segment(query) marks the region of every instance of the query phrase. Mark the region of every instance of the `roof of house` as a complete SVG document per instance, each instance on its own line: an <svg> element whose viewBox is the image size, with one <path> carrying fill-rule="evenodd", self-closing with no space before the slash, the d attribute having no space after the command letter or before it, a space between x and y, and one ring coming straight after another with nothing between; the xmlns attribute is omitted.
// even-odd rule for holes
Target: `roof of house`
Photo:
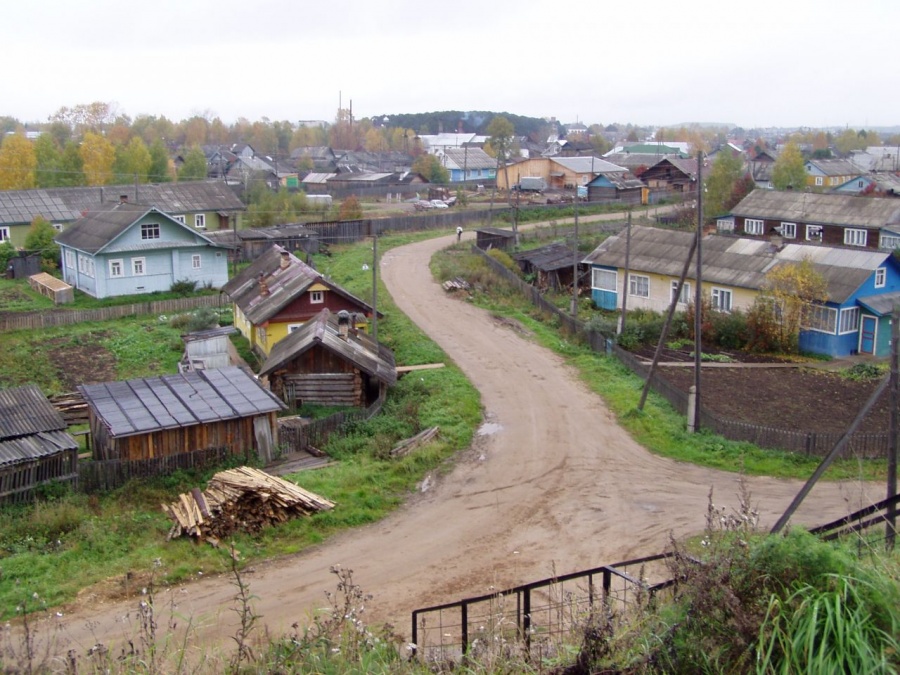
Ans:
<svg viewBox="0 0 900 675"><path fill-rule="evenodd" d="M591 181L588 185L591 186L598 185L606 181L610 183L616 188L621 190L642 188L646 185L638 178L628 171L620 171L602 174Z"/></svg>
<svg viewBox="0 0 900 675"><path fill-rule="evenodd" d="M333 282L325 278L317 271L279 245L274 244L269 249L221 288L241 310L251 324L258 325L267 321L315 283L321 283L334 292L350 300L369 313L373 309L366 303ZM265 282L265 294L261 293L260 278Z"/></svg>
<svg viewBox="0 0 900 675"><path fill-rule="evenodd" d="M284 409L285 405L269 391L262 387L254 376L240 367L232 366L228 368L193 371L174 375L78 386L79 390L98 419L113 437L124 437L167 429L192 426L261 415Z"/></svg>
<svg viewBox="0 0 900 675"><path fill-rule="evenodd" d="M843 159L808 159L807 165L816 169L825 176L834 176L857 175L862 173L859 167L850 161Z"/></svg>
<svg viewBox="0 0 900 675"><path fill-rule="evenodd" d="M266 375L318 345L344 359L366 374L390 385L396 382L397 376L393 352L364 332L349 330L345 338L340 335L338 316L326 308L287 336L277 342L260 370L260 375Z"/></svg>
<svg viewBox="0 0 900 675"><path fill-rule="evenodd" d="M570 245L557 242L535 249L518 253L512 256L514 260L527 262L536 269L543 271L552 271L568 267L572 269L575 259L575 253Z"/></svg>
<svg viewBox="0 0 900 675"><path fill-rule="evenodd" d="M894 291L894 292L862 297L858 299L859 304L874 313L880 316L887 316L892 314L896 305L900 302L900 291Z"/></svg>
<svg viewBox="0 0 900 675"><path fill-rule="evenodd" d="M0 390L0 467L55 454L60 451L77 449L77 443L66 431L67 425L60 414L36 385L27 385L22 387Z"/></svg>
<svg viewBox="0 0 900 675"><path fill-rule="evenodd" d="M497 160L489 155L482 148L448 148L443 151L443 155L448 159L447 165L451 168L471 170L495 169L497 165Z"/></svg>
<svg viewBox="0 0 900 675"><path fill-rule="evenodd" d="M668 156L661 159L649 168L652 169L663 164L668 163L693 180L696 179L698 171L698 163L696 158L683 158L676 156Z"/></svg>
<svg viewBox="0 0 900 675"><path fill-rule="evenodd" d="M625 168L614 164L606 160L591 156L585 156L581 157L553 157L550 161L558 164L575 173L590 173L594 174L625 171Z"/></svg>
<svg viewBox="0 0 900 675"><path fill-rule="evenodd" d="M823 194L808 192L757 190L753 191L732 209L732 216L803 222L808 223L873 228L900 225L900 202L894 199L865 197L848 194Z"/></svg>
<svg viewBox="0 0 900 675"><path fill-rule="evenodd" d="M195 237L210 246L218 246L201 233L191 229L154 207L128 203L119 203L91 212L68 227L54 239L58 243L93 255L103 250L109 251L120 250L112 245L117 237L146 215L153 213L165 218L175 227L184 228ZM121 247L121 250L144 250L167 248L178 248L186 246L188 242L161 238Z"/></svg>
<svg viewBox="0 0 900 675"><path fill-rule="evenodd" d="M53 222L73 221L93 211L118 202L124 196L128 202L149 205L167 213L177 214L212 211L222 212L243 211L246 207L231 188L221 182L198 181L194 182L85 187L49 188L26 190L0 191L0 223L30 223L35 216L40 215Z"/></svg>
<svg viewBox="0 0 900 675"><path fill-rule="evenodd" d="M707 235L702 241L703 282L757 290L763 288L768 273L779 266L808 260L826 280L829 302L842 303L854 292L891 256L891 252L794 244L789 244L779 248L765 240L714 235ZM689 232L635 226L632 230L629 266L633 272L648 272L678 278L696 234ZM626 235L620 234L605 239L583 262L600 266L619 268L625 267Z"/></svg>
<svg viewBox="0 0 900 675"><path fill-rule="evenodd" d="M619 166L631 170L636 169L642 166L646 168L654 165L664 158L673 157L679 157L679 155L672 155L653 153L628 153L622 152L604 155L604 159Z"/></svg>

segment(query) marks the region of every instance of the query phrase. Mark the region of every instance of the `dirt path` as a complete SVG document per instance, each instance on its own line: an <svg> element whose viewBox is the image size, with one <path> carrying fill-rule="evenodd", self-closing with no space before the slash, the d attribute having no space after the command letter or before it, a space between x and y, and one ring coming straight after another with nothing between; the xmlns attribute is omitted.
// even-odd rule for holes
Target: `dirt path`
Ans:
<svg viewBox="0 0 900 675"><path fill-rule="evenodd" d="M559 358L467 303L448 297L430 277L428 262L433 253L453 240L447 236L388 251L382 262L382 276L398 307L435 339L481 391L486 417L485 433L449 473L382 522L346 533L321 546L292 557L257 565L246 577L257 600L254 606L272 633L287 632L294 621L305 621L310 610L324 605L324 590L335 590L329 567L336 564L354 569L356 582L375 596L367 610L370 625L386 619L408 636L410 610L536 579L661 551L671 534L681 536L702 531L709 489L714 487L716 503L737 506L737 476L655 457L633 441L616 423L599 398L589 392ZM229 578L212 578L170 591L180 615L191 619L204 644L228 641L236 621L231 600L235 591ZM65 617L59 644L81 651L99 641L109 644L132 631L125 617L136 601L96 604L89 598ZM819 524L882 497L882 487L832 483L816 486L798 513L795 523ZM781 514L801 484L792 480L750 479L750 487L765 526ZM157 598L157 607L169 606L170 599Z"/></svg>

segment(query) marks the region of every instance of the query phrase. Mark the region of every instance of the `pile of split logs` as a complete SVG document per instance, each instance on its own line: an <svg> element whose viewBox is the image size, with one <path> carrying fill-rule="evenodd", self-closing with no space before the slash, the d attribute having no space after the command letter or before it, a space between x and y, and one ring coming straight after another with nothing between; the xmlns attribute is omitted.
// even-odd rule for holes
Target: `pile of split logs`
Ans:
<svg viewBox="0 0 900 675"><path fill-rule="evenodd" d="M197 487L189 493L181 494L178 501L162 507L174 522L167 539L186 535L218 545L219 540L239 530L254 533L269 525L280 523L292 518L334 508L333 503L290 482L249 467L241 467L216 473L203 493Z"/></svg>

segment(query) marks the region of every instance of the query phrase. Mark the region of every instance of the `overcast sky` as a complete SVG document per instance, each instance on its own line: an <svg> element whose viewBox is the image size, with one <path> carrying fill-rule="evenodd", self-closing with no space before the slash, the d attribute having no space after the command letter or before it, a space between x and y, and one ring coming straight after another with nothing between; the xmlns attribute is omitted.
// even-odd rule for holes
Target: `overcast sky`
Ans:
<svg viewBox="0 0 900 675"><path fill-rule="evenodd" d="M747 127L792 126L865 128L900 124L900 85L897 74L897 35L900 30L900 0L756 0L748 3L731 0L586 0L560 4L545 0L458 0L436 3L423 0L153 0L32 0L5 4L0 15L0 44L4 55L0 78L0 114L27 121L44 121L60 107L95 101L115 102L120 113L163 115L175 121L201 113L230 123L239 118L275 120L334 119L339 103L353 106L354 118L444 110L485 110L592 124L617 122L668 126L690 122L728 123Z"/></svg>

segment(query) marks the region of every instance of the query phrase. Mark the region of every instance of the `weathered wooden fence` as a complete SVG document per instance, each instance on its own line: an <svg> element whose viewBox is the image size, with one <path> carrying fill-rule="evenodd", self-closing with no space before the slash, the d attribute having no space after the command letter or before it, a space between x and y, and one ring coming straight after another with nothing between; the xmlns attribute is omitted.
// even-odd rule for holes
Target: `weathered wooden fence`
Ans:
<svg viewBox="0 0 900 675"><path fill-rule="evenodd" d="M314 420L297 425L283 423L279 425L279 443L283 454L308 450L310 446L314 448L321 448L332 434L339 432L345 425L357 421L364 421L370 419L381 411L385 400L385 395L383 394L365 409L356 408L338 412L325 418Z"/></svg>
<svg viewBox="0 0 900 675"><path fill-rule="evenodd" d="M718 415L701 404L700 411L700 426L731 440L749 442L761 447L776 449L818 457L824 456L835 446L842 433L787 429L740 422ZM534 305L555 318L566 332L583 336L594 351L614 356L637 375L645 380L649 372L649 365L637 359L634 355L618 346L613 338L585 328L584 324L546 300L537 288L533 287L482 251L473 246L472 250L482 257L495 272L523 293ZM887 432L854 433L843 452L843 457L882 458L887 456L889 438ZM656 372L651 382L651 388L670 403L676 411L683 415L687 413L688 395L675 387Z"/></svg>
<svg viewBox="0 0 900 675"><path fill-rule="evenodd" d="M227 448L212 448L146 460L126 461L117 460L97 461L82 461L78 463L78 490L89 493L113 490L133 479L148 478L168 475L178 470L205 469L221 465L229 455Z"/></svg>
<svg viewBox="0 0 900 675"><path fill-rule="evenodd" d="M164 300L140 302L94 309L74 310L63 309L38 312L8 313L0 313L0 332L15 330L33 330L57 326L71 325L83 322L92 322L113 320L125 317L143 315L165 315L205 307L218 308L231 305L229 299L223 294L219 294Z"/></svg>

